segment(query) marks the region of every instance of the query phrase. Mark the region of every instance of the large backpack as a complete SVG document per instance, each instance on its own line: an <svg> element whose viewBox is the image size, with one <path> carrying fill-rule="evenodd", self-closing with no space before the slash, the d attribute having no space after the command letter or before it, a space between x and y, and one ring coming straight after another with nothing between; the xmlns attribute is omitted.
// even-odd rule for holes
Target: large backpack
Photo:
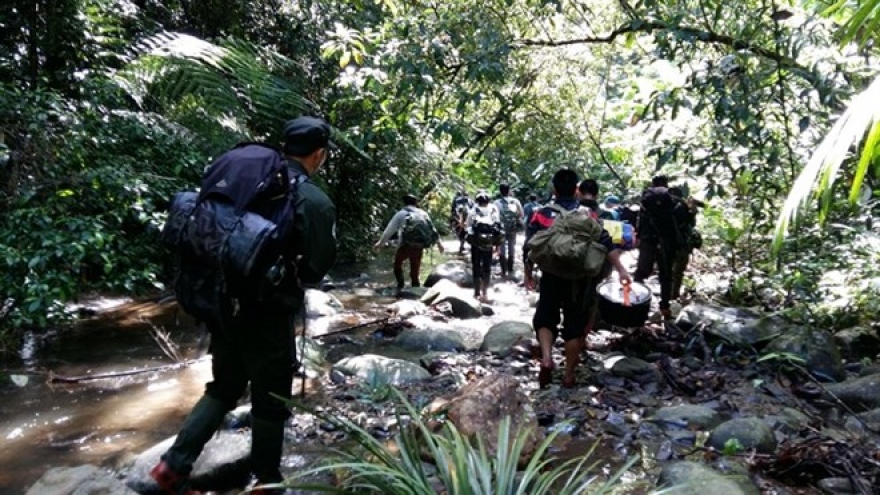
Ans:
<svg viewBox="0 0 880 495"><path fill-rule="evenodd" d="M639 231L644 234L652 234L671 246L679 246L683 244L682 234L676 219L675 210L678 200L664 187L653 187L645 190L642 195L639 225Z"/></svg>
<svg viewBox="0 0 880 495"><path fill-rule="evenodd" d="M515 231L519 228L521 220L518 210L516 206L516 202L513 198L505 197L499 200L501 225L505 233L510 233Z"/></svg>
<svg viewBox="0 0 880 495"><path fill-rule="evenodd" d="M605 261L607 250L603 245L597 242L602 232L602 227L590 214L588 209L582 208L567 210L555 204L548 206L559 213L548 228L537 232L528 240L529 257L543 271L568 280L577 280L596 277L601 271Z"/></svg>
<svg viewBox="0 0 880 495"><path fill-rule="evenodd" d="M472 231L468 235L467 240L473 249L484 251L491 251L495 246L500 245L504 234L498 224L492 222L491 206L484 208L478 206L473 209L474 217L472 227Z"/></svg>
<svg viewBox="0 0 880 495"><path fill-rule="evenodd" d="M409 208L405 208L408 212L401 231L401 239L402 245L411 247L422 248L426 248L432 246L435 241L435 230L428 214L423 211Z"/></svg>
<svg viewBox="0 0 880 495"><path fill-rule="evenodd" d="M181 192L174 196L168 218L162 232L162 240L177 256L178 268L173 287L180 307L198 320L223 328L237 312L239 298L263 299L279 295L283 288L295 284L295 266L293 256L294 219L297 185L308 178L303 175L290 176L285 159L277 149L257 143L243 143L218 157L204 174L199 192Z"/></svg>

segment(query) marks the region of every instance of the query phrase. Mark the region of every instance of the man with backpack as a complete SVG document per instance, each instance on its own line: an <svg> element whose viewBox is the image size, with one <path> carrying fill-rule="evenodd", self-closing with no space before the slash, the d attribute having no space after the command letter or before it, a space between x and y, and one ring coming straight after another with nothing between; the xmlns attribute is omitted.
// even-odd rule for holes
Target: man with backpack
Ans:
<svg viewBox="0 0 880 495"><path fill-rule="evenodd" d="M682 249L679 249L671 264L671 281L670 298L680 299L684 275L689 263L690 256L694 249L700 249L702 245L702 236L696 228L697 209L703 203L692 197L685 197L682 187L670 187L669 192L680 201L676 206L676 214L680 221L679 227L682 231L684 243Z"/></svg>
<svg viewBox="0 0 880 495"><path fill-rule="evenodd" d="M399 292L404 286L403 262L409 260L410 279L412 287L420 287L419 273L424 250L436 244L440 252L444 251L442 244L438 242L440 237L428 213L418 207L418 200L413 194L408 194L403 197L404 208L398 211L392 218L386 227L381 237L374 246L374 250L378 250L397 233L397 247L393 264L393 271Z"/></svg>
<svg viewBox="0 0 880 495"><path fill-rule="evenodd" d="M283 152L255 143L241 145L220 156L206 172L195 208L181 215L177 204L173 205L162 238L172 245L204 246L213 239L193 238L186 233L206 236L205 225L231 225L246 228L261 226L267 238L236 230L222 236L223 263L213 267L223 279L201 280L182 278L183 274L194 273L190 266L211 257L210 250L196 257L181 255L180 274L175 285L180 306L201 315L210 331L213 379L184 422L174 442L150 473L165 494L193 494L188 481L193 465L205 445L250 386L252 423L251 470L259 485L283 482L280 470L285 424L291 413L283 400L290 398L295 367L294 316L302 307L304 294L301 284L318 284L336 260L335 205L310 179L328 159L331 126L319 118L300 117L285 124ZM206 287L214 292L199 292L200 302L225 300L225 308L201 312L190 296ZM242 252L255 255L243 264L248 270L236 270ZM283 242L267 254L260 246L275 239ZM232 211L240 221L212 223ZM202 221L180 224L181 219L195 216Z"/></svg>
<svg viewBox="0 0 880 495"><path fill-rule="evenodd" d="M516 234L523 225L523 219L525 214L522 205L518 199L510 195L510 186L504 183L499 186L500 198L495 201L495 205L498 210L504 235L499 250L499 259L501 266L502 276L513 275L514 263L514 259L516 248Z"/></svg>
<svg viewBox="0 0 880 495"><path fill-rule="evenodd" d="M477 299L483 302L488 302L488 291L491 279L492 254L496 246L500 243L503 236L500 215L495 205L491 203L488 193L481 191L476 194L476 205L468 212L467 223L468 241L471 247L472 274L474 281L474 294Z"/></svg>
<svg viewBox="0 0 880 495"><path fill-rule="evenodd" d="M455 232L460 242L458 253L463 255L467 231L466 224L468 211L474 206L474 202L468 197L468 193L464 190L460 190L457 194L452 204L451 221L452 230Z"/></svg>
<svg viewBox="0 0 880 495"><path fill-rule="evenodd" d="M569 169L561 169L554 174L552 181L556 201L535 212L526 230L527 240L524 250L527 267L526 273L531 276L533 262L543 270L539 288L539 297L533 320L541 350L541 361L538 379L541 388L551 384L554 365L551 352L559 332L560 310L562 317L565 363L562 385L568 389L576 385L575 373L584 341L584 331L588 321L588 308L591 303L590 287L600 274L606 261L618 271L622 283L628 284L631 280L620 260L620 253L613 244L610 237L586 209L582 208L575 196L578 183L577 173Z"/></svg>
<svg viewBox="0 0 880 495"><path fill-rule="evenodd" d="M523 206L524 214L524 225L528 225L532 215L535 211L541 207L541 205L538 201L538 198L536 194L533 193L529 195L529 201Z"/></svg>
<svg viewBox="0 0 880 495"><path fill-rule="evenodd" d="M667 176L657 176L652 179L651 186L642 193L637 229L639 237L639 257L634 279L638 282L642 282L652 274L655 264L658 268L658 277L661 289L659 307L663 319L671 319L670 303L672 296L672 264L686 247L686 240L683 228L691 215L681 199L674 196L669 190L669 182Z"/></svg>

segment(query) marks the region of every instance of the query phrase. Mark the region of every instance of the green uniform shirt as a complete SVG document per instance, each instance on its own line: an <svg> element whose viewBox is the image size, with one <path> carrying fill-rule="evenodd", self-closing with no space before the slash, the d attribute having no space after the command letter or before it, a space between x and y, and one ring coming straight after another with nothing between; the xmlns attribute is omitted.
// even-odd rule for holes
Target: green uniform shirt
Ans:
<svg viewBox="0 0 880 495"><path fill-rule="evenodd" d="M307 179L298 185L298 195L295 207L295 222L296 254L301 257L298 264L298 277L303 284L314 284L319 282L335 262L337 250L336 241L336 219L335 206L326 194L310 180ZM297 175L309 176L304 167L294 160L288 160L288 167Z"/></svg>

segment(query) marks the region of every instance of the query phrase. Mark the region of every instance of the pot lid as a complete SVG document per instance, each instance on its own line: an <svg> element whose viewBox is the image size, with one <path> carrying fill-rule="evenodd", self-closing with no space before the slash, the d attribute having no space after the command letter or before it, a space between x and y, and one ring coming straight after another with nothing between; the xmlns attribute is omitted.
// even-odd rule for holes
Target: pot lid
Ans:
<svg viewBox="0 0 880 495"><path fill-rule="evenodd" d="M624 287L618 280L604 282L597 287L598 294L605 299L617 303L623 303L623 297ZM651 290L643 284L634 282L630 286L630 305L637 305L646 302L651 300Z"/></svg>

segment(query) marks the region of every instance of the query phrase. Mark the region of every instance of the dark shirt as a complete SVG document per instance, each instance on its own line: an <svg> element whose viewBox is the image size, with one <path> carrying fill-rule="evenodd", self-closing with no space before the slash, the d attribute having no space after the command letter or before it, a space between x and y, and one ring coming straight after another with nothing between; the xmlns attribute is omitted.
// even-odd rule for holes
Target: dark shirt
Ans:
<svg viewBox="0 0 880 495"><path fill-rule="evenodd" d="M298 185L295 209L296 215L295 223L296 241L295 252L300 260L297 265L300 282L307 284L319 283L335 262L337 250L336 239L336 217L335 206L326 194L308 178ZM298 175L308 175L304 167L294 160L288 160L288 165L291 171Z"/></svg>
<svg viewBox="0 0 880 495"><path fill-rule="evenodd" d="M532 220L528 224L526 230L526 243L524 249L524 253L528 254L528 240L538 231L543 230L547 227L534 220L538 215L548 218L554 219L559 214L557 210L549 206L544 206L534 212ZM576 210L581 204L574 198L557 198L554 203L569 211ZM605 229L603 228L597 242L603 245L609 252L620 248L614 245L611 237Z"/></svg>

